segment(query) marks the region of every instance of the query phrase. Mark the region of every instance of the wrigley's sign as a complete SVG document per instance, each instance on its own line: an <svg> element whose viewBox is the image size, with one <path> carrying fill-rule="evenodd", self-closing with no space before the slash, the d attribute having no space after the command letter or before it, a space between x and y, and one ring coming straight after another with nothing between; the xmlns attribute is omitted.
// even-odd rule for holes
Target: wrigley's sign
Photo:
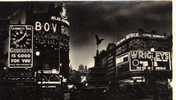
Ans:
<svg viewBox="0 0 176 100"><path fill-rule="evenodd" d="M129 56L130 54L130 71L142 71L147 69L150 70L171 70L171 65L170 52L158 51L153 51L155 52L150 51L136 50L132 50L134 51L130 51Z"/></svg>

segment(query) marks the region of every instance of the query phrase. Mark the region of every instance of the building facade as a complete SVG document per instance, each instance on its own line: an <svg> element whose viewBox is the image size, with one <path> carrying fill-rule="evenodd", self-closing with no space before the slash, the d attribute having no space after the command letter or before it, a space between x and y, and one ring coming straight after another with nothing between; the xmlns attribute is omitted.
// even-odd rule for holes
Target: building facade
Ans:
<svg viewBox="0 0 176 100"><path fill-rule="evenodd" d="M101 83L108 83L103 85L112 86L123 85L125 84L127 85L144 84L149 84L147 83L155 77L155 81L161 81L165 83L166 84L168 83L167 79L171 79L172 75L171 54L172 56L172 41L171 36L161 35L162 34L144 33L140 33L136 32L138 33L131 33L127 35L116 43L110 43L107 47L107 49L102 51L98 54L95 57L95 67L91 68L90 75L90 79L89 83L99 84L96 86L100 86L103 84L97 83L100 81L104 81ZM152 76L152 79L149 78L149 76Z"/></svg>
<svg viewBox="0 0 176 100"><path fill-rule="evenodd" d="M6 42L3 42L4 46L1 53L5 56L1 59L3 63L2 70L4 70L5 69L7 73L5 77L7 77L11 79L15 78L16 79L29 79L29 78L35 81L35 79L39 80L43 79L38 79L40 76L44 76L43 80L47 81L58 79L60 82L62 78L67 78L69 74L69 43L70 39L69 32L69 27L70 25L68 21L68 17L66 15L66 10L63 3L60 2L56 3L52 2L48 3L34 3L30 2L32 3L18 3L7 5L7 9L10 9L5 17L4 22L5 23L4 27L8 27L6 28L1 27L2 31L6 31L2 35L7 38L2 39ZM33 64L31 68L11 68L7 65L8 59L7 60L8 48L8 43L9 25L29 25L33 26L33 39L32 43L33 51ZM40 74L42 73L43 75Z"/></svg>
<svg viewBox="0 0 176 100"><path fill-rule="evenodd" d="M70 39L69 32L69 27L70 25L67 18L66 13L65 5L59 1L58 3L54 2L19 2L17 3L1 3L0 9L5 9L4 13L0 15L1 22L0 27L0 44L2 44L0 51L1 56L0 61L1 90L0 89L1 94L0 99L5 100L9 100L13 99L18 100L28 100L35 99L37 100L42 99L46 99L59 100L63 100L64 98L63 80L67 78L69 74L69 43ZM10 44L14 44L19 49L24 49L29 43L32 44L32 55L31 59L33 65L29 67L22 66L20 69L16 63L13 68L7 63L9 62L8 55ZM19 35L20 32L13 33L13 38L10 32L11 29L9 27L12 25L17 26L17 25L21 26L25 26L27 25L31 27L33 32L32 40L28 41L28 33L24 33L23 35ZM15 44L17 42L20 44Z"/></svg>

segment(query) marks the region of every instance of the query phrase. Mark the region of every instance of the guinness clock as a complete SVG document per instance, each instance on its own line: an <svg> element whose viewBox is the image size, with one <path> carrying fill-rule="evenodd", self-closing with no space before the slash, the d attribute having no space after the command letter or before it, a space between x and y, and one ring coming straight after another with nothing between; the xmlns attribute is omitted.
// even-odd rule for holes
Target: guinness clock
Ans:
<svg viewBox="0 0 176 100"><path fill-rule="evenodd" d="M9 28L9 44L8 61L8 67L11 68L32 68L33 62L33 26L31 25L10 25Z"/></svg>
<svg viewBox="0 0 176 100"><path fill-rule="evenodd" d="M26 49L31 48L32 44L32 35L31 31L29 31L25 29L21 29L19 30L15 30L13 31L12 29L11 36L11 41L10 41L11 43L11 47L14 48L22 48Z"/></svg>

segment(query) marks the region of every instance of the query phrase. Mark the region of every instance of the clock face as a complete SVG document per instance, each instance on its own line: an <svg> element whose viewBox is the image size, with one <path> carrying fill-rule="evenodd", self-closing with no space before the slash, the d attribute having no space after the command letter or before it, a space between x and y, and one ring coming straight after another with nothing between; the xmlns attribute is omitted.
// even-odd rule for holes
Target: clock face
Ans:
<svg viewBox="0 0 176 100"><path fill-rule="evenodd" d="M30 30L15 30L11 32L11 38L10 43L11 41L11 48L21 48L25 49L32 48L32 34Z"/></svg>

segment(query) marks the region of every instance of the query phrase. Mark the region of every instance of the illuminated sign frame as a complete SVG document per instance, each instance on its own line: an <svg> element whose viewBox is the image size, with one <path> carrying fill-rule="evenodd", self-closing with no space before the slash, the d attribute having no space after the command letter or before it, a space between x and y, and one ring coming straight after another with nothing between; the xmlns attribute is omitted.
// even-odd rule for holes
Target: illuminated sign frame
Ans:
<svg viewBox="0 0 176 100"><path fill-rule="evenodd" d="M28 68L32 68L33 66L33 26L31 25L10 25L9 28L9 39L8 56L8 67L11 68L23 68L27 69ZM11 61L14 56L14 61L15 59L19 62L15 64L15 61L13 64ZM21 45L23 47L18 46L14 46L19 44L16 43L20 43L21 42L25 44ZM24 56L24 59L23 57L24 55L28 55L28 62L27 60ZM30 40L30 42L28 41L29 42L28 46L23 46L27 44L27 40ZM15 31L17 33L12 33L11 31ZM15 44L15 45L11 47L12 44ZM21 36L17 35L19 34L23 35ZM27 32L27 31L31 31L32 32ZM14 38L14 37L18 37L19 38ZM19 55L23 55L23 56L19 56ZM18 59L18 60L16 59L17 57ZM24 63L19 63L22 62ZM13 40L12 38L13 36ZM12 55L13 53L13 57ZM29 61L30 59L30 63ZM24 31L26 32L23 32Z"/></svg>
<svg viewBox="0 0 176 100"><path fill-rule="evenodd" d="M131 33L127 35L123 38L116 42L117 47L119 45L126 40L131 39L129 38L142 37L155 38L165 39L167 37L163 35L151 34L145 33L143 34L135 33Z"/></svg>
<svg viewBox="0 0 176 100"><path fill-rule="evenodd" d="M167 53L168 54L168 61L165 61L168 62L169 65L168 67L169 67L169 70L166 69L162 71L171 71L172 70L172 67L171 67L171 56L170 56L170 52L164 52L164 51L154 51L152 52L152 51L146 51L146 52L151 52L151 53L154 53L155 55L156 56L156 53ZM146 61L148 60L151 61L151 63L153 63L153 65L152 66L147 66L150 67L152 71L155 66L157 68L157 66L154 65L154 62L160 62L156 60L156 57L153 57L151 59L150 58L147 58L147 55L146 58L144 58ZM132 58L131 58L131 53L132 51L129 52L129 71L144 71L144 69L143 70L141 69L141 70L137 70L136 68L135 70L132 70L131 66L132 67ZM143 50L133 50L133 51L143 51ZM157 71L161 71L161 70L158 69ZM154 60L153 62L151 60ZM138 59L140 61L140 59ZM161 66L164 67L164 66ZM153 55L153 54L152 54ZM155 60L154 59L155 59ZM156 60L156 61L155 60Z"/></svg>

